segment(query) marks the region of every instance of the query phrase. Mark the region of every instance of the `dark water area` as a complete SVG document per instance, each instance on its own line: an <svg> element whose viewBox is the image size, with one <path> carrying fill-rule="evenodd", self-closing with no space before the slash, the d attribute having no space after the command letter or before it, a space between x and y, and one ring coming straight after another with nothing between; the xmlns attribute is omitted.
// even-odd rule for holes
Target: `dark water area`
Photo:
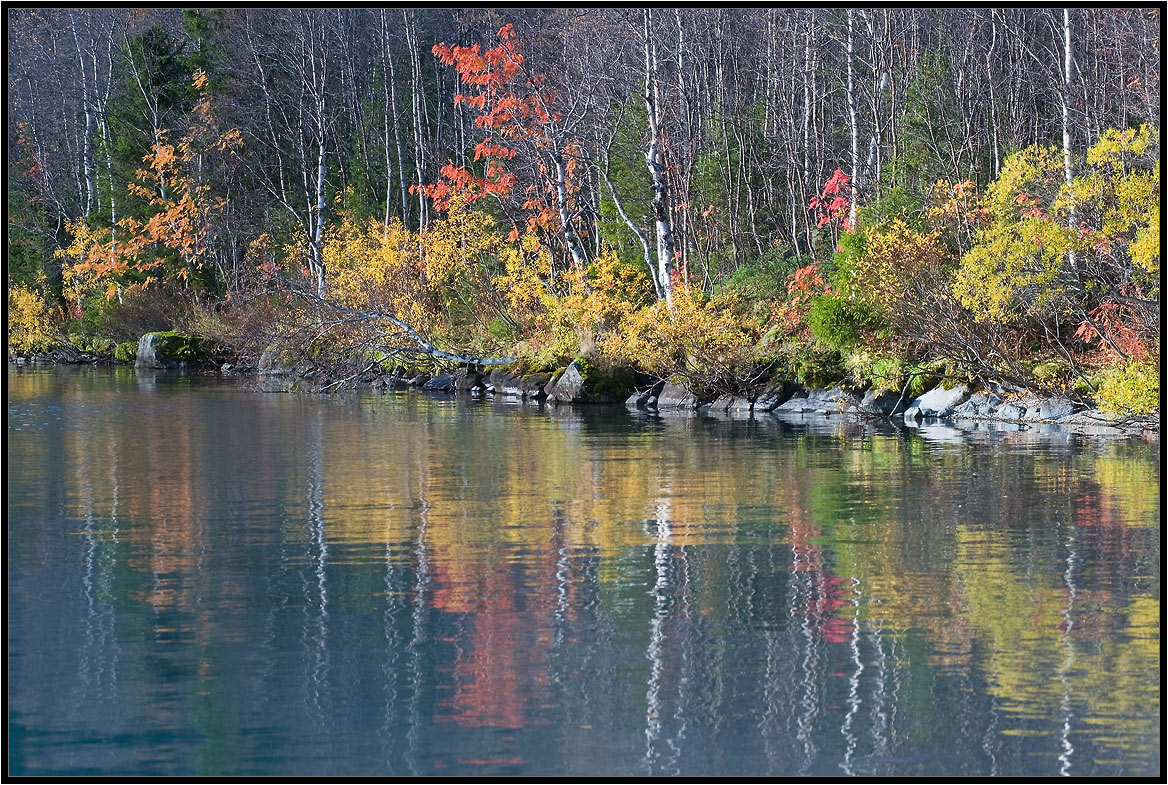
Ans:
<svg viewBox="0 0 1168 785"><path fill-rule="evenodd" d="M219 380L112 370L16 370L7 376L7 508L8 762L11 775L479 775L1158 776L1160 772L1160 441L988 429L974 434L837 423L640 415L612 409L559 409L401 394L320 396L259 393Z"/></svg>

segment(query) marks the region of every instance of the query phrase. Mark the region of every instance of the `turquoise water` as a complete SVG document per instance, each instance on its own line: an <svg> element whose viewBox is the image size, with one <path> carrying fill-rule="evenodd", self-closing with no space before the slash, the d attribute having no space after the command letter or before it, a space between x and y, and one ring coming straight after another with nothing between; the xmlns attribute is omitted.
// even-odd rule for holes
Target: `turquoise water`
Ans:
<svg viewBox="0 0 1168 785"><path fill-rule="evenodd" d="M1158 775L1160 770L1160 442L995 430L966 434L845 424L655 416L605 408L567 410L401 394L320 396L259 393L216 380L107 370L8 370L8 608L9 772L14 775L821 775Z"/></svg>

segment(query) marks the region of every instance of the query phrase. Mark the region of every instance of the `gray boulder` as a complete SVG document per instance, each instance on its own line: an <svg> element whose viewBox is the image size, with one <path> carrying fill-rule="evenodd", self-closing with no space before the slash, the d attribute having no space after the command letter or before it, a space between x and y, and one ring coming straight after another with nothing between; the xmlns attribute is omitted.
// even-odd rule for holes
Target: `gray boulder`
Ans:
<svg viewBox="0 0 1168 785"><path fill-rule="evenodd" d="M483 389L484 385L480 374L464 367L457 369L453 375L453 389L461 392Z"/></svg>
<svg viewBox="0 0 1168 785"><path fill-rule="evenodd" d="M1021 421L1025 416L1027 409L1023 402L1010 402L998 407L995 417L999 419L1014 421Z"/></svg>
<svg viewBox="0 0 1168 785"><path fill-rule="evenodd" d="M682 384L666 382L657 397L656 406L658 410L667 409L696 410L703 401L694 393Z"/></svg>
<svg viewBox="0 0 1168 785"><path fill-rule="evenodd" d="M948 389L942 386L937 387L909 403L909 409L915 408L919 409L922 416L938 416L946 410L951 410L963 403L970 395L970 391L967 385L959 384Z"/></svg>
<svg viewBox="0 0 1168 785"><path fill-rule="evenodd" d="M731 399L726 410L730 413L737 413L739 414L752 412L753 406L753 402L746 398L736 396Z"/></svg>
<svg viewBox="0 0 1168 785"><path fill-rule="evenodd" d="M519 376L500 369L494 369L484 379L485 386L496 394L528 399L541 399L545 397L544 388L548 385L552 378L549 374L532 374Z"/></svg>
<svg viewBox="0 0 1168 785"><path fill-rule="evenodd" d="M793 397L775 409L780 412L806 414L810 413L831 414L837 414L858 411L861 400L856 394L839 387L828 389L822 389L818 388L810 390L805 397Z"/></svg>
<svg viewBox="0 0 1168 785"><path fill-rule="evenodd" d="M172 332L161 333L152 332L144 335L140 338L135 363L135 367L158 369L192 368L207 356L207 343L198 337Z"/></svg>
<svg viewBox="0 0 1168 785"><path fill-rule="evenodd" d="M1079 407L1071 400L1064 398L1051 398L1038 401L1034 406L1027 408L1024 418L1028 421L1034 421L1049 422L1061 420L1075 413Z"/></svg>
<svg viewBox="0 0 1168 785"><path fill-rule="evenodd" d="M888 417L906 410L910 403L902 398L902 394L886 389L880 390L870 390L866 392L859 404L860 411L875 416Z"/></svg>
<svg viewBox="0 0 1168 785"><path fill-rule="evenodd" d="M634 391L625 401L626 407L631 409L642 408L647 408L656 403L658 396L665 385L665 382L658 382L650 387Z"/></svg>
<svg viewBox="0 0 1168 785"><path fill-rule="evenodd" d="M797 389L794 385L788 382L779 382L763 390L756 398L753 405L753 412L771 412L789 400Z"/></svg>
<svg viewBox="0 0 1168 785"><path fill-rule="evenodd" d="M455 379L454 374L438 374L421 384L422 389L426 391L439 392L448 392L454 390L454 383Z"/></svg>
<svg viewBox="0 0 1168 785"><path fill-rule="evenodd" d="M491 391L498 395L507 395L517 397L522 397L522 389L520 380L515 376L504 370L500 369L492 369L485 378L485 384Z"/></svg>
<svg viewBox="0 0 1168 785"><path fill-rule="evenodd" d="M699 408L716 413L723 413L728 410L735 397L730 395L721 395L712 401L701 405Z"/></svg>
<svg viewBox="0 0 1168 785"><path fill-rule="evenodd" d="M987 418L993 417L1002 403L1001 397L991 391L982 391L973 394L964 402L953 408L953 417L972 419Z"/></svg>
<svg viewBox="0 0 1168 785"><path fill-rule="evenodd" d="M579 402L585 399L587 395L585 381L581 373L577 362L573 361L558 378L555 382L554 388L547 392L550 401L568 403Z"/></svg>
<svg viewBox="0 0 1168 785"><path fill-rule="evenodd" d="M627 399L631 385L622 385L615 381L609 372L590 370L591 377L586 381L580 361L574 360L554 382L545 387L549 401L556 403L593 403L600 404L619 403Z"/></svg>
<svg viewBox="0 0 1168 785"><path fill-rule="evenodd" d="M544 390L546 385L550 382L551 378L550 374L532 374L520 378L520 389L522 397L531 400L542 399L546 397Z"/></svg>

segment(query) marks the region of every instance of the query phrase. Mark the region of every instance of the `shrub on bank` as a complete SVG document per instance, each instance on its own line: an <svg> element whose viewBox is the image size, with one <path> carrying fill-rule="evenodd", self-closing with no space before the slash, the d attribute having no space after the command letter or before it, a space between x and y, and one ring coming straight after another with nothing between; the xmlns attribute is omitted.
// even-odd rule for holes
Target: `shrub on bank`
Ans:
<svg viewBox="0 0 1168 785"><path fill-rule="evenodd" d="M1105 369L1095 376L1095 381L1097 386L1096 401L1102 410L1114 413L1151 414L1159 409L1160 379L1158 358L1153 357L1141 361L1131 360L1124 364Z"/></svg>
<svg viewBox="0 0 1168 785"><path fill-rule="evenodd" d="M64 343L64 339L58 328L60 317L59 309L49 304L43 293L22 285L10 285L8 292L8 347L20 354L25 355L46 352Z"/></svg>

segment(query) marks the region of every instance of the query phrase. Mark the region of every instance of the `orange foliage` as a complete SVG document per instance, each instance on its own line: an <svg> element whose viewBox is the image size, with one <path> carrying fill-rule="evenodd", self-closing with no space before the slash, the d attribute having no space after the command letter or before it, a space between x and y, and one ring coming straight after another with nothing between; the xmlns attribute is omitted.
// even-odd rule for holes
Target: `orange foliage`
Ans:
<svg viewBox="0 0 1168 785"><path fill-rule="evenodd" d="M489 195L507 197L517 188L519 179L507 166L519 153L517 145L547 153L563 162L566 195L570 197L579 189L572 183L578 166L579 142L572 140L558 146L548 127L561 118L550 108L556 99L555 91L545 86L545 77L528 69L512 24L507 24L497 32L498 46L484 50L480 44L464 46L439 43L431 50L443 63L456 69L462 83L471 89L455 96L455 102L476 109L475 125L492 133L474 147L474 162L485 161L482 176L450 162L440 170L442 180L420 187L439 209L448 209L451 195L458 192L471 202ZM558 222L554 178L546 163L536 161L538 184L528 184L524 190L523 209L530 212L529 229L551 229Z"/></svg>
<svg viewBox="0 0 1168 785"><path fill-rule="evenodd" d="M154 212L144 219L126 217L118 221L116 239L112 231L87 228L82 222L70 225L75 243L62 254L77 260L66 276L76 282L85 281L104 289L106 297L112 297L124 282L146 287L168 275L185 282L200 266L209 249L210 217L223 206L224 200L211 197L210 189L197 175L200 159L208 153L219 152L234 155L243 142L239 130L220 131L215 122L208 97L204 95L193 108L191 126L177 145L170 144L167 129L158 129L154 143L143 157L144 167L136 171L136 181L126 186L130 193L146 202ZM169 271L163 271L168 254L178 254L182 264ZM200 89L206 86L205 74L197 70L192 83Z"/></svg>

